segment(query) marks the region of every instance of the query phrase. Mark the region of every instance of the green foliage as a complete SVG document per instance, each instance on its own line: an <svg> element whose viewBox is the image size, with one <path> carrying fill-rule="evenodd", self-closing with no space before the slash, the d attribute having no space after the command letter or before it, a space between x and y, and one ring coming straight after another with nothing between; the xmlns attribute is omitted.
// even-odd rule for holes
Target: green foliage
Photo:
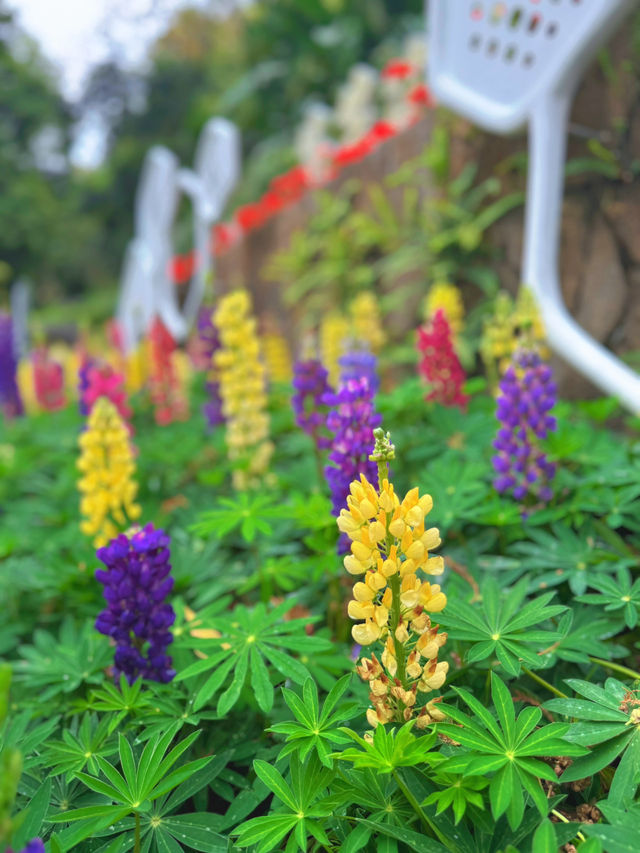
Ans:
<svg viewBox="0 0 640 853"><path fill-rule="evenodd" d="M332 768L333 764L329 744L338 744L348 742L349 736L337 726L338 722L351 719L359 708L358 703L337 704L348 688L351 680L351 675L344 675L331 689L320 712L317 686L311 677L304 682L302 696L287 688L283 688L283 694L286 704L295 717L295 721L274 724L269 730L275 733L286 735L286 744L279 754L279 759L292 753L296 753L303 762L313 749L324 766Z"/></svg>
<svg viewBox="0 0 640 853"><path fill-rule="evenodd" d="M441 622L459 639L473 642L467 653L467 662L484 661L494 654L506 673L513 676L519 675L522 660L530 667L536 668L543 665L538 652L561 638L557 631L535 629L538 625L564 611L564 606L547 604L553 597L553 593L548 593L525 603L528 585L526 578L511 588L507 596L502 597L497 583L491 578L484 583L482 603L479 608L461 601L450 601Z"/></svg>
<svg viewBox="0 0 640 853"><path fill-rule="evenodd" d="M345 603L352 587L335 551L336 531L323 484L317 482L308 444L293 432L291 416L282 410L274 421L275 477L259 494L235 495L227 485L227 468L216 461L224 445L221 431L205 438L194 421L154 429L144 400L134 400L143 520L153 519L170 533L176 619L171 653L177 676L169 685L112 679L113 648L93 627L102 603L94 551L78 534L74 462L80 418L73 409L0 426L2 515L0 589L4 618L0 631L0 652L13 669L12 690L0 728L0 761L19 755L3 805L12 825L5 841L17 851L38 834L51 850L83 853L224 851L229 849L365 851L449 853L541 853L570 843L587 853L626 849L638 799L637 682L636 568L640 537L636 528L638 443L602 423L609 406L564 406L551 453L558 461L557 496L544 508L533 507L527 519L513 502L492 493L490 447L495 425L492 402L478 382L465 415L422 402L418 383L410 380L378 397L386 425L395 425L393 476L399 495L416 484L435 499L429 521L441 528L447 570L441 581L449 602L437 619L449 636L440 656L450 664L445 686L430 695L448 717L422 731L410 723L367 730L368 687L353 675ZM583 824L585 810L597 823Z"/></svg>
<svg viewBox="0 0 640 853"><path fill-rule="evenodd" d="M561 737L569 730L569 725L554 723L538 728L542 713L538 707L524 708L516 718L512 699L504 683L493 673L491 681L491 691L497 719L468 691L456 687L456 692L474 714L473 718L451 706L442 706L444 711L463 729L448 723L440 724L438 730L460 743L467 750L448 759L443 768L448 771L475 773L494 773L489 788L489 796L492 812L496 820L506 812L510 826L514 829L520 825L525 809L525 795L529 796L543 817L548 813L549 805L538 779L555 781L556 777L550 767L534 757L544 755L584 755L584 747L569 743Z"/></svg>
<svg viewBox="0 0 640 853"><path fill-rule="evenodd" d="M284 808L271 815L255 818L242 824L236 844L242 848L258 843L257 852L264 853L273 849L290 833L285 851L307 850L307 840L310 836L325 845L330 843L320 819L329 817L335 805L335 800L325 794L326 788L333 775L331 769L323 766L313 754L304 766L297 758L293 758L290 766L291 780L289 785L280 773L267 762L256 760L253 765L256 774L283 804Z"/></svg>
<svg viewBox="0 0 640 853"><path fill-rule="evenodd" d="M316 212L306 224L305 230L294 233L287 248L271 259L267 273L273 280L286 284L285 298L289 305L303 308L302 321L317 322L319 316L337 307L345 309L349 301L361 290L370 289L377 293L384 311L415 303L428 285L441 280L472 283L487 296L498 291L498 281L489 264L490 254L484 237L488 228L523 200L521 192L499 197L501 185L496 177L476 184L476 168L470 165L452 180L447 164L437 151L449 149L451 139L444 127L440 126L422 155L406 163L382 185L371 184L362 190L357 182L347 182L338 193L316 193ZM421 194L417 188L425 184L425 176L433 172L439 180L439 192L426 187Z"/></svg>
<svg viewBox="0 0 640 853"><path fill-rule="evenodd" d="M217 713L223 717L238 700L248 675L256 702L263 711L270 711L274 700L274 689L267 661L284 677L302 685L310 676L305 666L285 650L293 650L310 654L330 649L331 645L327 640L314 636L300 636L298 629L310 623L310 619L292 619L284 623L281 618L292 606L292 601L286 601L269 611L260 603L250 610L242 606L236 607L231 615L211 620L206 627L220 633L219 637L208 639L192 639L184 641L186 646L211 651L210 655L186 668L178 676L179 680L190 679L213 670L206 680L199 679L195 689L194 710L204 707L229 677L232 681L218 699Z"/></svg>

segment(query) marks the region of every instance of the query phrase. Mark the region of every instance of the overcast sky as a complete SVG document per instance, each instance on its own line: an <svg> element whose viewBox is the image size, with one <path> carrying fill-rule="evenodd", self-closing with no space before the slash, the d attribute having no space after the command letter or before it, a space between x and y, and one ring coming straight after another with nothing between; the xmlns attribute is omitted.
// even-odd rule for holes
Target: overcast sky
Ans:
<svg viewBox="0 0 640 853"><path fill-rule="evenodd" d="M9 4L16 13L19 24L39 42L45 54L59 70L63 91L70 98L76 98L81 91L83 79L92 65L105 59L116 50L120 59L127 63L135 64L143 58L148 46L165 28L173 12L185 5L205 7L212 4L208 0L9 0Z"/></svg>

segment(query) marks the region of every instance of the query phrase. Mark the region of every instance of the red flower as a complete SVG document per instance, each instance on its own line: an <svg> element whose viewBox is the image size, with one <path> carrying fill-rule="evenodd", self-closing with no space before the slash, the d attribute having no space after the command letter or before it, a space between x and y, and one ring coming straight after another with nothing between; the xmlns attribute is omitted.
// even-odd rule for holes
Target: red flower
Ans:
<svg viewBox="0 0 640 853"><path fill-rule="evenodd" d="M172 354L176 350L177 346L172 336L160 319L156 317L149 334L151 347L150 370L150 394L154 409L154 417L158 425L166 425L176 420L188 420L188 401L175 370Z"/></svg>
<svg viewBox="0 0 640 853"><path fill-rule="evenodd" d="M397 79L402 80L406 79L416 72L416 68L413 64L401 59L392 59L385 66L381 73L381 79Z"/></svg>
<svg viewBox="0 0 640 853"><path fill-rule="evenodd" d="M284 200L291 202L295 201L302 197L309 185L309 179L306 171L303 166L299 165L280 175L274 178L270 183L270 190Z"/></svg>
<svg viewBox="0 0 640 853"><path fill-rule="evenodd" d="M378 120L371 128L368 132L365 138L371 142L373 146L374 146L396 135L397 133L397 127L388 121Z"/></svg>
<svg viewBox="0 0 640 853"><path fill-rule="evenodd" d="M196 267L196 257L193 250L185 254L174 256L171 262L171 266L170 275L173 281L178 284L183 284L189 281L193 275Z"/></svg>
<svg viewBox="0 0 640 853"><path fill-rule="evenodd" d="M429 401L435 400L443 405L451 407L457 406L465 410L469 397L463 393L462 389L466 376L453 346L451 329L443 310L439 309L428 324L418 329L417 348L422 357L418 367L419 371L425 380L431 385L432 389L425 399Z"/></svg>
<svg viewBox="0 0 640 853"><path fill-rule="evenodd" d="M411 103L418 106L431 107L435 106L435 102L431 93L431 92L426 84L422 83L423 84L418 84L410 90L407 96L407 100Z"/></svg>
<svg viewBox="0 0 640 853"><path fill-rule="evenodd" d="M258 202L245 205L241 207L236 211L235 218L243 232L249 232L263 225L267 218L267 212L259 200Z"/></svg>
<svg viewBox="0 0 640 853"><path fill-rule="evenodd" d="M35 395L39 405L47 411L53 411L63 408L66 404L63 366L52 360L45 349L38 349L33 352L33 378Z"/></svg>
<svg viewBox="0 0 640 853"><path fill-rule="evenodd" d="M366 136L353 143L339 146L333 154L333 163L339 167L343 167L360 161L370 154L374 146L371 140Z"/></svg>

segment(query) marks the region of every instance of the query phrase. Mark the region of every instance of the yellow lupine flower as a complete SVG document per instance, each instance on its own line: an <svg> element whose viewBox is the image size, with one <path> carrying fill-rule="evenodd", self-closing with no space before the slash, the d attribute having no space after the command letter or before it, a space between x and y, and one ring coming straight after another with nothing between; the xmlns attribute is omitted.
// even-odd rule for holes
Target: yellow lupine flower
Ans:
<svg viewBox="0 0 640 853"><path fill-rule="evenodd" d="M339 359L346 353L350 332L350 326L348 320L341 314L334 312L324 316L320 328L320 344L321 360L328 372L330 383L335 387L339 383L340 371Z"/></svg>
<svg viewBox="0 0 640 853"><path fill-rule="evenodd" d="M464 306L459 289L454 285L445 281L440 281L432 285L424 301L423 313L426 321L434 316L437 311L441 309L444 313L455 338L461 333L464 325Z"/></svg>
<svg viewBox="0 0 640 853"><path fill-rule="evenodd" d="M137 348L126 355L124 361L124 366L125 386L128 393L133 394L138 393L145 385L149 377L149 365L150 361L149 344L148 339L140 343Z"/></svg>
<svg viewBox="0 0 640 853"><path fill-rule="evenodd" d="M349 312L351 317L353 337L358 344L366 344L371 353L379 354L386 340L386 335L383 328L380 309L374 294L369 291L363 291L354 298L349 307Z"/></svg>
<svg viewBox="0 0 640 853"><path fill-rule="evenodd" d="M39 406L35 391L33 368L31 360L26 358L22 358L17 365L16 378L19 391L25 410L26 414L36 414L39 410Z"/></svg>
<svg viewBox="0 0 640 853"><path fill-rule="evenodd" d="M222 402L222 411L226 420L226 441L229 457L234 467L233 476L233 486L239 490L258 487L263 483L274 447L269 439L269 417L267 413L266 369L260 358L260 348L256 330L256 321L251 315L250 297L246 291L240 290L229 294L222 298L213 316L213 322L219 332L220 348L213 353L213 375L219 385L219 391Z"/></svg>
<svg viewBox="0 0 640 853"><path fill-rule="evenodd" d="M82 532L91 537L95 546L100 548L140 516L141 510L135 502L137 486L134 480L135 467L128 429L114 405L106 397L101 397L94 404L89 415L87 429L79 436L80 456L76 465L82 474L77 486L81 494L80 509L83 520L80 525Z"/></svg>
<svg viewBox="0 0 640 853"><path fill-rule="evenodd" d="M545 344L546 337L543 322L533 294L529 289L524 287L519 290L515 303L508 293L501 291L495 299L493 314L484 324L480 345L480 353L488 373L491 384L496 386L499 377L507 367L515 350L524 343L528 346L537 346L543 358L548 358L550 354Z"/></svg>
<svg viewBox="0 0 640 853"><path fill-rule="evenodd" d="M286 383L290 382L293 376L293 371L291 355L288 344L283 335L275 333L269 333L262 336L262 346L268 377L273 382L282 383Z"/></svg>
<svg viewBox="0 0 640 853"><path fill-rule="evenodd" d="M353 598L348 605L348 617L359 621L352 629L352 638L363 647L382 642L381 666L374 656L357 669L362 678L370 683L370 699L373 706L366 714L372 726L383 722L408 720L417 713L419 725L424 726L435 718L425 708L417 709L417 694L434 691L444 683L449 663L438 661L438 653L448 637L432 625L429 615L443 610L447 600L439 585L422 579L418 574L440 574L444 569L443 558L430 556L430 550L441 544L438 528L425 528L425 516L432 510L433 502L429 495L420 496L418 488L412 488L401 501L389 482L387 461L393 457L393 448L382 430L375 430L376 448L370 458L378 462L381 481L378 490L363 475L351 484L347 504L338 518L338 528L351 539L350 552L343 560L349 574L364 576L354 584Z"/></svg>

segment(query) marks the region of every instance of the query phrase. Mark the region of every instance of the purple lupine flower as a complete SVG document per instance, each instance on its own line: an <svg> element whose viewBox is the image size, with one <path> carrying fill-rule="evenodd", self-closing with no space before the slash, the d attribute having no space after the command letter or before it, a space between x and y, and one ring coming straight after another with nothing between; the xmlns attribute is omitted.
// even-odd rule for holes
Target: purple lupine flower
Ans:
<svg viewBox="0 0 640 853"><path fill-rule="evenodd" d="M556 401L556 388L550 367L542 361L539 354L532 350L521 350L514 355L513 362L507 369L500 383L496 415L501 424L493 445L498 452L491 460L497 475L492 484L499 493L511 491L515 500L522 501L529 493L544 502L551 500L552 491L549 485L555 474L556 466L547 457L539 442L556 429L556 419L550 413Z"/></svg>
<svg viewBox="0 0 640 853"><path fill-rule="evenodd" d="M331 439L326 432L328 408L325 399L328 395L332 395L333 391L328 381L328 372L319 360L314 359L299 361L295 363L292 383L295 390L292 400L296 423L303 431L312 437L317 449L326 449L331 446Z"/></svg>
<svg viewBox="0 0 640 853"><path fill-rule="evenodd" d="M344 384L347 380L364 378L368 381L375 394L379 388L379 378L377 372L377 359L375 355L365 350L355 350L346 353L339 360L340 370L340 385Z"/></svg>
<svg viewBox="0 0 640 853"><path fill-rule="evenodd" d="M0 314L0 408L7 418L11 418L25 414L17 383L16 375L17 363L12 319L10 314Z"/></svg>
<svg viewBox="0 0 640 853"><path fill-rule="evenodd" d="M85 398L90 386L90 372L97 364L94 358L86 356L80 365L78 371L78 400L79 412L83 417L87 417L90 411L90 407Z"/></svg>
<svg viewBox="0 0 640 853"><path fill-rule="evenodd" d="M45 849L44 842L39 838L35 838L28 842L26 846L20 851L17 853L45 853ZM13 851L10 847L5 853L13 853Z"/></svg>
<svg viewBox="0 0 640 853"><path fill-rule="evenodd" d="M197 320L197 328L200 345L200 350L203 358L206 362L207 367L211 366L213 355L220 347L219 333L212 320L213 309L209 307L202 307L199 312ZM222 410L222 402L219 391L219 383L209 377L206 382L205 390L209 398L202 408L202 412L210 428L224 423L224 416Z"/></svg>
<svg viewBox="0 0 640 853"><path fill-rule="evenodd" d="M170 682L175 675L171 657L165 652L174 639L169 629L175 620L175 611L165 600L172 589L174 581L170 574L169 536L161 529L155 529L151 523L128 534L120 534L106 546L97 550L97 557L107 566L107 570L98 569L94 575L103 586L107 608L100 613L95 624L97 630L113 639L116 643L114 674L117 681L123 673L131 684L139 677L164 683Z"/></svg>
<svg viewBox="0 0 640 853"><path fill-rule="evenodd" d="M377 465L369 459L373 440L373 429L379 426L382 420L381 415L375 412L374 403L374 391L365 378L348 380L335 394L327 394L323 400L332 407L327 419L327 427L333 434L329 459L332 464L326 465L325 474L330 488L332 503L332 514L337 517L345 505L351 482L358 479L362 472L370 482L376 483ZM348 550L348 537L342 534L338 545L339 553Z"/></svg>

